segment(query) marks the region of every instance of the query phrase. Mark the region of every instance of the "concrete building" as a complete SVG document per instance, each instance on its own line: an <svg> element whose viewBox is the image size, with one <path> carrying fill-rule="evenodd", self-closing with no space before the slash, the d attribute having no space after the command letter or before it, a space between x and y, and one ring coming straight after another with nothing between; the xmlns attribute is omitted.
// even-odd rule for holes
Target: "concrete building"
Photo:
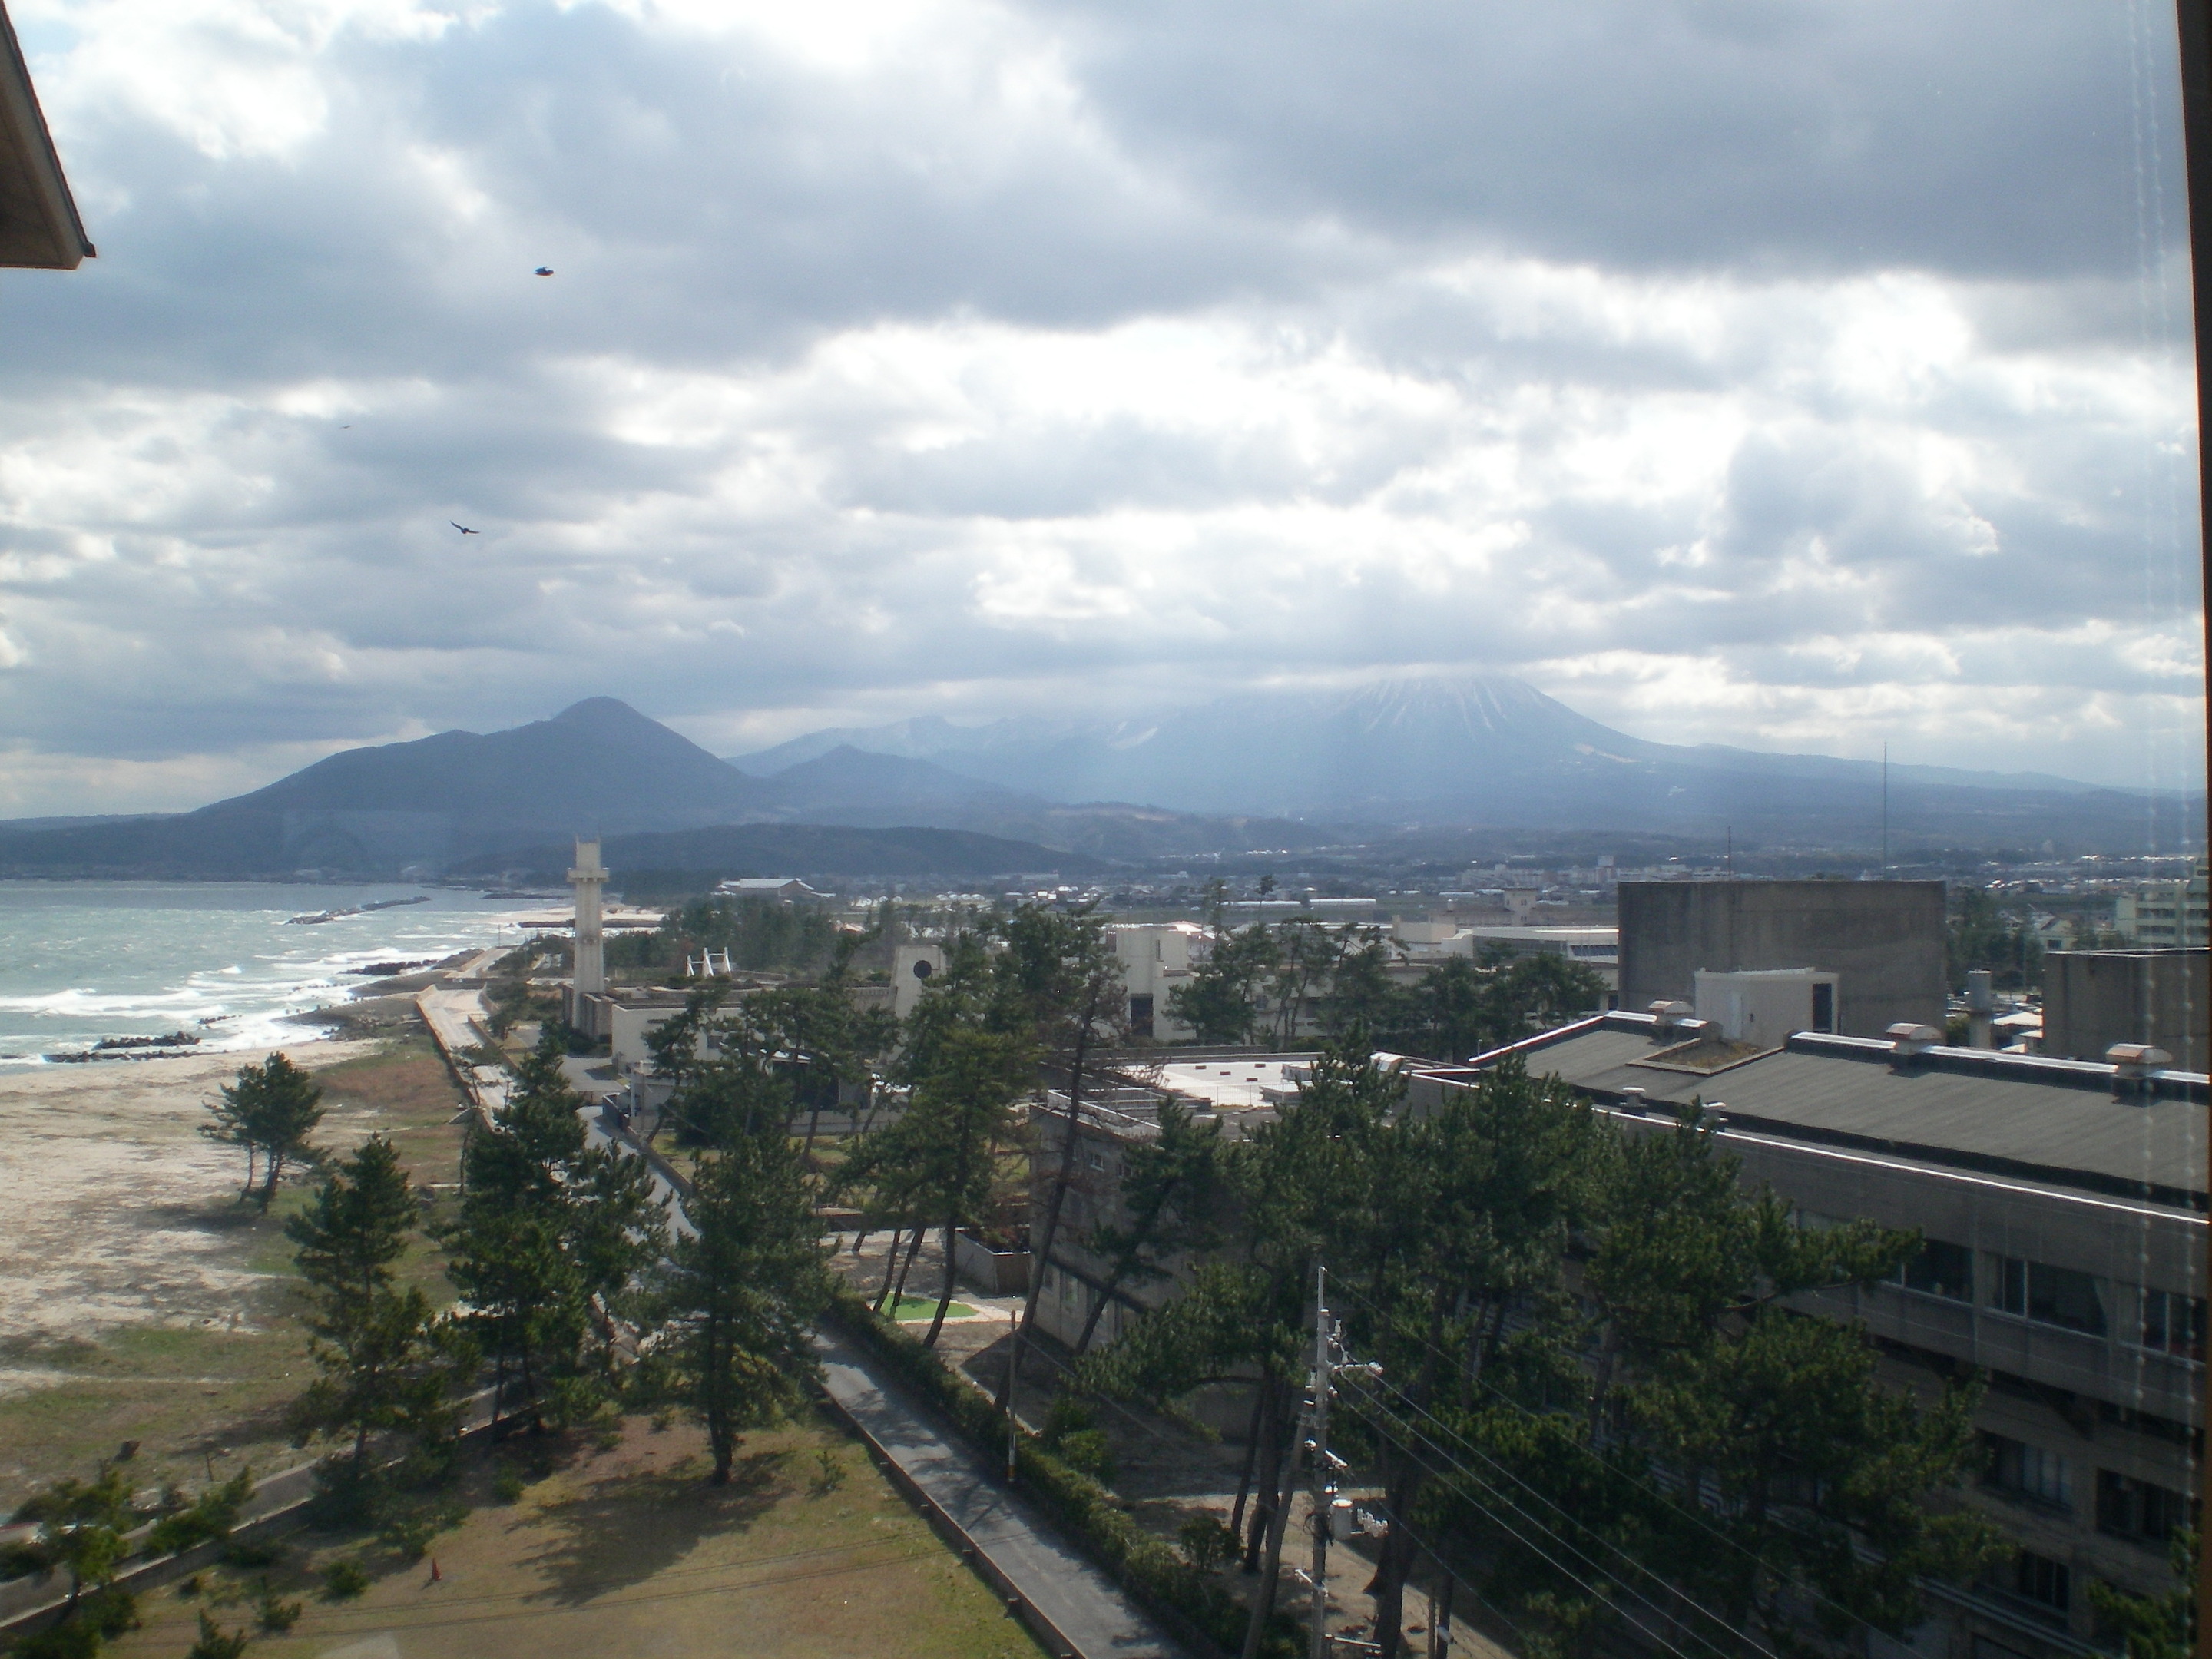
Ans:
<svg viewBox="0 0 2212 1659"><path fill-rule="evenodd" d="M1698 973L1814 969L1834 977L1834 1030L1855 1036L1876 1037L1897 1023L1942 1026L1945 1018L1947 933L1944 886L1936 881L1719 881L1625 882L1619 886L1619 1000L1623 1007L1643 1010L1656 1002L1694 1000Z"/></svg>
<svg viewBox="0 0 2212 1659"><path fill-rule="evenodd" d="M2166 1051L2184 1070L2206 1070L2208 1024L2212 1023L2212 950L2196 948L2105 951L2054 951L2044 963L2043 1053L2062 1058L2100 1060L2115 1044L2144 1044Z"/></svg>
<svg viewBox="0 0 2212 1659"><path fill-rule="evenodd" d="M1832 1032L1835 1030L1838 975L1812 969L1741 970L1723 974L1700 970L1695 975L1694 1015L1717 1027L1725 1040L1762 1047L1778 1047L1790 1035L1800 1031Z"/></svg>
<svg viewBox="0 0 2212 1659"><path fill-rule="evenodd" d="M21 47L3 6L0 6L0 267L72 270L96 251L87 236L41 110Z"/></svg>
<svg viewBox="0 0 2212 1659"><path fill-rule="evenodd" d="M714 890L717 896L763 898L788 902L820 901L824 896L798 878L742 878L720 881Z"/></svg>
<svg viewBox="0 0 2212 1659"><path fill-rule="evenodd" d="M1106 931L1122 968L1127 997L1126 1017L1131 1036L1162 1042L1188 1042L1194 1034L1190 1027L1173 1018L1168 1009L1168 997L1176 987L1189 981L1194 967L1204 961L1210 951L1212 936L1209 929L1190 921L1107 925Z"/></svg>
<svg viewBox="0 0 2212 1659"><path fill-rule="evenodd" d="M2208 919L2208 873L2204 860L2199 860L2189 882L2160 882L2147 884L2130 893L2118 895L2115 901L2114 931L2131 946L2147 949L2193 948L2212 945L2212 921Z"/></svg>
<svg viewBox="0 0 2212 1659"><path fill-rule="evenodd" d="M609 1036L592 1013L588 1003L605 991L602 902L607 872L600 862L600 843L596 837L575 841L575 864L567 874L574 901L572 973L569 983L564 989L563 1012L568 1024L597 1039Z"/></svg>
<svg viewBox="0 0 2212 1659"><path fill-rule="evenodd" d="M1481 1058L1482 1066L1517 1053L1535 1076L1556 1076L1630 1133L1665 1131L1674 1106L1702 1098L1749 1186L1766 1186L1791 1202L1808 1227L1861 1217L1922 1232L1925 1243L1893 1283L1802 1298L1802 1310L1863 1323L1881 1346L1887 1380L1928 1396L1946 1379L1978 1369L1990 1382L1978 1421L1990 1466L1972 1499L2003 1525L2022 1553L1972 1591L1940 1593L1945 1616L1914 1647L1945 1659L2053 1659L2100 1650L2087 1587L2094 1579L2154 1596L2167 1588L2166 1540L2191 1516L2202 1444L2205 1346L2206 1079L2202 1073L2113 1065L1942 1047L1910 1034L1891 1041L1799 1033L1778 1049L1737 1061L1717 1042L1706 1066L1676 1024L1647 1014L1616 1013L1575 1024ZM1465 1087L1464 1074L1438 1073L1431 1088Z"/></svg>
<svg viewBox="0 0 2212 1659"><path fill-rule="evenodd" d="M912 1013L932 980L944 972L946 963L946 951L942 942L916 940L895 946L891 977L893 1013L902 1021Z"/></svg>

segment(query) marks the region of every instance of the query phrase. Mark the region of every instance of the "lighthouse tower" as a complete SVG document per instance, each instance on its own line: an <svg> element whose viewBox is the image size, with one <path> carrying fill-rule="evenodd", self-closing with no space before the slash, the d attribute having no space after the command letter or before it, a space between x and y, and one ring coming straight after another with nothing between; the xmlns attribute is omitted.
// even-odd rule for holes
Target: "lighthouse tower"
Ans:
<svg viewBox="0 0 2212 1659"><path fill-rule="evenodd" d="M574 1000L571 1023L583 1025L581 998L605 990L602 916L602 890L608 873L601 864L599 840L579 838L575 844L575 865L568 873L574 906L573 993Z"/></svg>

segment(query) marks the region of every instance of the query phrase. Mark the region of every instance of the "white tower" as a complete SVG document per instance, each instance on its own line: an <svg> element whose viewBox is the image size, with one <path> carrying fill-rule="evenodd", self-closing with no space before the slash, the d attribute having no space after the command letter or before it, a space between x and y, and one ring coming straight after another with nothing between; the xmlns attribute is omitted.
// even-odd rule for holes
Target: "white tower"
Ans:
<svg viewBox="0 0 2212 1659"><path fill-rule="evenodd" d="M574 901L573 991L577 997L605 990L602 919L602 889L608 872L601 865L599 840L579 838L575 844L576 865L567 874Z"/></svg>

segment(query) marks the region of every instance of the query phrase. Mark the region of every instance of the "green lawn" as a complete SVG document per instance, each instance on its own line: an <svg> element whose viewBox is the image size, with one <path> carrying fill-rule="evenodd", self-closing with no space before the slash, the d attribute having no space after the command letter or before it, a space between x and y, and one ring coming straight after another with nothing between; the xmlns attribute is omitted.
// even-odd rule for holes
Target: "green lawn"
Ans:
<svg viewBox="0 0 2212 1659"><path fill-rule="evenodd" d="M605 1655L712 1654L736 1658L1039 1659L1040 1649L990 1591L896 1494L860 1445L825 1418L811 1413L788 1426L746 1436L731 1486L708 1485L702 1433L685 1424L657 1431L634 1417L610 1446L519 1439L493 1455L473 1458L459 1486L467 1518L429 1543L428 1559L410 1563L372 1536L295 1533L273 1564L212 1571L141 1598L142 1627L107 1650L117 1659L174 1659L191 1644L203 1607L226 1630L252 1629L264 1580L279 1600L301 1603L300 1620L288 1633L257 1635L252 1659L319 1659L335 1653L422 1659L602 1659ZM370 1585L356 1600L333 1600L323 1590L323 1572L341 1560L362 1568ZM520 1496L501 1502L494 1474L502 1463L523 1481Z"/></svg>
<svg viewBox="0 0 2212 1659"><path fill-rule="evenodd" d="M896 1299L896 1305L886 1310L890 1316L898 1321L927 1320L934 1316L939 1300L936 1297L915 1297L902 1294ZM947 1317L971 1316L975 1311L973 1307L955 1300L947 1310Z"/></svg>

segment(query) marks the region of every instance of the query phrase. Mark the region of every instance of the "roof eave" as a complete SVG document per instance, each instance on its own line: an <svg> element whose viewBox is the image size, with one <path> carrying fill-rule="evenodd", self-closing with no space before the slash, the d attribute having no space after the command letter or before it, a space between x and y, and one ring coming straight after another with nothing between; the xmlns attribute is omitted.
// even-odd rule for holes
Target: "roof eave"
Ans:
<svg viewBox="0 0 2212 1659"><path fill-rule="evenodd" d="M71 270L97 252L87 235L38 100L27 64L3 2L0 0L0 163L8 175L0 184L0 267Z"/></svg>

